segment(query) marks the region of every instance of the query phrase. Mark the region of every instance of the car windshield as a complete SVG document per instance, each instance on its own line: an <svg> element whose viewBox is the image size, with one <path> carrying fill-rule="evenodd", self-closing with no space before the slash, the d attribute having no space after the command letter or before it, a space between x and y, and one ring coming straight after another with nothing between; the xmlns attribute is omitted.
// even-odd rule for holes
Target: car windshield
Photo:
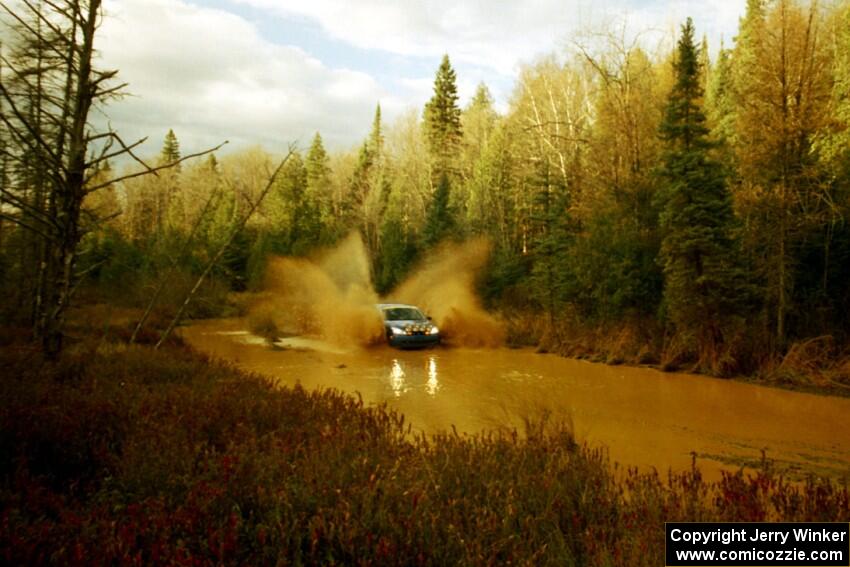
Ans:
<svg viewBox="0 0 850 567"><path fill-rule="evenodd" d="M392 308L385 308L383 311L385 320L392 321L404 320L421 321L428 320L418 309L411 307L394 307Z"/></svg>

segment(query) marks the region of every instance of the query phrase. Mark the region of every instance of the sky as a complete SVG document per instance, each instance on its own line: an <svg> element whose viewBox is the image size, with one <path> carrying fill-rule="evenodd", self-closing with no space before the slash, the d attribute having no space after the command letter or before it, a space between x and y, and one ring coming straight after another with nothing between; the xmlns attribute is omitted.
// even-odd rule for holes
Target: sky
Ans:
<svg viewBox="0 0 850 567"><path fill-rule="evenodd" d="M174 129L185 155L229 140L231 150L259 144L271 152L283 152L291 141L306 149L318 130L330 151L346 150L359 144L368 133L378 103L387 124L408 111L419 112L431 95L434 75L443 54L448 54L457 73L461 106L467 104L479 83L484 82L495 98L497 109L506 111L521 66L549 53L564 53L574 41L587 41L586 30L618 29L653 44L673 38L675 29L688 16L693 17L699 35L705 33L714 51L722 39L730 46L746 0L285 0L105 0L105 18L96 40L102 68L118 69L128 95L100 111L94 120L108 123L127 140L149 137L142 154L157 154L167 130Z"/></svg>

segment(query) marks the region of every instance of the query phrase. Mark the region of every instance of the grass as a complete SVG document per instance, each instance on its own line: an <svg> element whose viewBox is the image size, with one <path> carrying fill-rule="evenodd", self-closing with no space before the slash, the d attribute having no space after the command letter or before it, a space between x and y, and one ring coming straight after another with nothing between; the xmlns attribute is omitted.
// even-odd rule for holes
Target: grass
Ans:
<svg viewBox="0 0 850 567"><path fill-rule="evenodd" d="M538 351L614 365L625 364L654 367L664 371L693 373L729 378L797 391L840 396L850 396L850 344L828 335L798 340L781 351L773 351L758 333L746 333L740 329L738 334L730 338L727 345L715 352L708 348L700 352L698 342L692 337L675 334L668 336L657 322L651 319L626 320L607 324L585 324L569 318L550 324L543 314L528 312L508 312L504 318L507 325L509 344L513 346L537 345Z"/></svg>
<svg viewBox="0 0 850 567"><path fill-rule="evenodd" d="M157 352L146 346L125 347L100 341L99 345L78 344L57 364L47 363L26 347L7 343L0 355L0 564L106 565L366 564L433 565L456 564L663 565L664 521L842 520L850 515L847 486L813 478L791 485L765 467L755 475L727 474L718 482L706 482L697 469L667 476L620 470L609 462L604 451L577 444L567 428L543 422L528 425L525 432L469 436L445 434L427 438L410 436L403 417L384 407L365 407L360 400L337 392L279 388L264 379L206 359L175 343Z"/></svg>

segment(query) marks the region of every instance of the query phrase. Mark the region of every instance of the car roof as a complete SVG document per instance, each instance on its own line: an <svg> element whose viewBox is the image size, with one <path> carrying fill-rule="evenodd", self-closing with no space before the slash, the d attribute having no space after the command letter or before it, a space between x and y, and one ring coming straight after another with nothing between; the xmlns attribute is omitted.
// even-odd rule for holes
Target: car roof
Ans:
<svg viewBox="0 0 850 567"><path fill-rule="evenodd" d="M409 304L393 303L381 303L376 305L379 309L400 308L411 308L419 310L417 306Z"/></svg>

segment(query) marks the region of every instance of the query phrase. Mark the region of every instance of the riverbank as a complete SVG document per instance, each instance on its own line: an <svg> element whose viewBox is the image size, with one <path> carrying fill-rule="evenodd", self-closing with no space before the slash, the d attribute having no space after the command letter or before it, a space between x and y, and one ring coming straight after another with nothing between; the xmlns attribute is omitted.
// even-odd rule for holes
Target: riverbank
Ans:
<svg viewBox="0 0 850 567"><path fill-rule="evenodd" d="M815 337L793 343L782 353L768 354L746 343L744 336L740 346L717 355L718 362L711 367L701 364L689 345L676 337L668 337L654 320L639 320L596 326L557 322L552 326L543 315L533 315L526 312L510 312L502 315L507 327L508 344L515 346L532 346L540 352L607 364L654 368L662 371L701 375L814 394L850 397L850 345L844 345L830 336Z"/></svg>
<svg viewBox="0 0 850 567"><path fill-rule="evenodd" d="M108 341L78 342L54 365L26 347L7 341L0 354L0 451L4 456L0 473L0 557L5 564L101 564L130 563L257 564L278 562L392 564L496 563L654 565L662 563L664 521L843 520L850 514L847 487L820 478L790 485L766 468L752 476L726 473L719 482L707 482L697 469L676 474L618 473L601 450L578 444L563 423L530 422L522 432L472 436L448 434L411 439L403 417L385 407L365 407L361 400L334 392L284 388L194 353L175 341L160 351Z"/></svg>

